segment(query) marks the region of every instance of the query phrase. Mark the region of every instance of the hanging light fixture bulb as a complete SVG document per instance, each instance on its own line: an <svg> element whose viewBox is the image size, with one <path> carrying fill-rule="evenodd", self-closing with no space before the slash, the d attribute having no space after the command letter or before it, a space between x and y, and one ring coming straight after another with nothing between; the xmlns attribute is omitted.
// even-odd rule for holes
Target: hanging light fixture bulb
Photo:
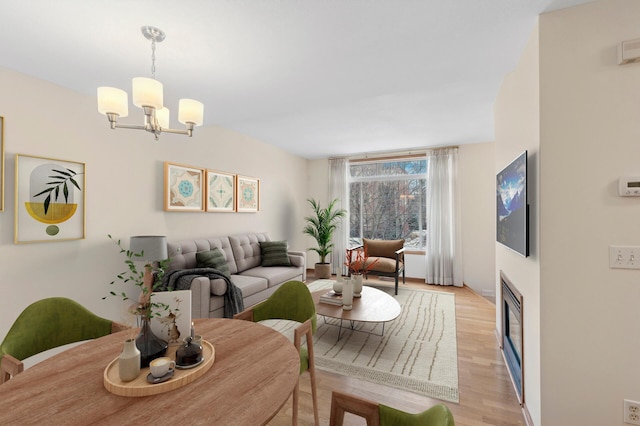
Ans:
<svg viewBox="0 0 640 426"><path fill-rule="evenodd" d="M180 99L179 104L179 121L186 126L186 130L169 129L169 111L163 104L163 85L155 79L155 55L156 43L162 42L166 35L162 30L151 26L145 26L140 29L145 38L151 41L152 59L151 73L153 78L137 77L132 79L132 100L134 105L144 110L145 118L144 125L138 125L118 124L118 118L128 116L128 94L123 90L111 87L101 87L97 88L98 111L107 116L111 129L120 128L143 130L153 133L157 141L162 132L186 135L191 137L194 127L202 125L203 121L203 111L204 107L201 102L191 99Z"/></svg>

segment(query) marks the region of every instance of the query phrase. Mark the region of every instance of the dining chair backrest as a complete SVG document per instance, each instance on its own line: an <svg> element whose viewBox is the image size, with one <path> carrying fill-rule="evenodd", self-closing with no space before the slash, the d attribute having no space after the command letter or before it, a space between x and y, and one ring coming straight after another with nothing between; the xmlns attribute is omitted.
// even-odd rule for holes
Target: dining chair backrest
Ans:
<svg viewBox="0 0 640 426"><path fill-rule="evenodd" d="M122 329L126 327L107 319L99 317L78 303L70 299L62 297L52 297L35 302L25 308L15 321L0 345L0 365L6 373L7 370L3 364L5 355L9 355L15 360L21 361L29 357L53 348L72 343L101 337Z"/></svg>
<svg viewBox="0 0 640 426"><path fill-rule="evenodd" d="M317 321L314 302L308 287L305 283L298 281L288 281L277 288L275 292L265 301L253 307L253 321L257 322L268 319L284 319L303 323L311 318L313 334L316 331Z"/></svg>

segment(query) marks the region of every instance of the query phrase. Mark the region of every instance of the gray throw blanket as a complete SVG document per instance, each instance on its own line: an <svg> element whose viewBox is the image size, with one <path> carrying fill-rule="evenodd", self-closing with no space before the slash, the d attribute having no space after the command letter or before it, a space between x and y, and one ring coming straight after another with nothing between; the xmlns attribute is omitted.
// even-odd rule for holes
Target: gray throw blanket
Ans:
<svg viewBox="0 0 640 426"><path fill-rule="evenodd" d="M244 311L243 296L241 290L234 284L233 284L228 276L213 268L195 268L189 269L176 270L168 273L163 277L161 287L155 290L160 291L183 290L190 289L191 282L194 278L204 276L210 279L224 279L227 285L227 290L224 295L224 314L225 318L233 318L234 314Z"/></svg>

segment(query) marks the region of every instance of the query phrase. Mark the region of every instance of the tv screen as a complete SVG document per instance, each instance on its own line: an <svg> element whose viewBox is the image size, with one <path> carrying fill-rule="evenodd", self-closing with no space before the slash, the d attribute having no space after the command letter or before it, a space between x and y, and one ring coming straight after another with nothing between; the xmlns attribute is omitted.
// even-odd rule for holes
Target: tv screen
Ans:
<svg viewBox="0 0 640 426"><path fill-rule="evenodd" d="M527 152L526 150L501 171L497 175L497 241L525 257L529 255L528 234L527 176Z"/></svg>

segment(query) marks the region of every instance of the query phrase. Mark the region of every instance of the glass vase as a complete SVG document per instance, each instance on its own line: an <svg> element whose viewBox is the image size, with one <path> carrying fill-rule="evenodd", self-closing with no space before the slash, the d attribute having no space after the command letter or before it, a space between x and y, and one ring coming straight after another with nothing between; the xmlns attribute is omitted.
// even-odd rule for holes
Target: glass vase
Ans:
<svg viewBox="0 0 640 426"><path fill-rule="evenodd" d="M148 367L150 362L154 359L164 356L168 347L168 343L164 340L156 336L152 331L150 325L150 319L145 315L141 315L142 326L138 335L135 340L136 346L140 352L140 364L141 368Z"/></svg>

